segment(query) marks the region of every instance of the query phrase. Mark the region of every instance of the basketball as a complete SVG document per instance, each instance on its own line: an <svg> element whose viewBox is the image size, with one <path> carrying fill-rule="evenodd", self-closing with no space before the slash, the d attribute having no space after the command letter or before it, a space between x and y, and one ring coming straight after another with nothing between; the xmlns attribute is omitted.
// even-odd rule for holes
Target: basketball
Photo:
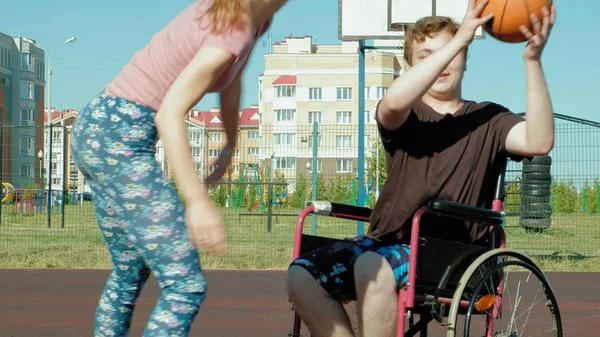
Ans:
<svg viewBox="0 0 600 337"><path fill-rule="evenodd" d="M543 14L542 10L544 6L550 11L554 0L490 0L479 16L484 17L490 13L494 13L494 17L483 25L483 29L489 34L497 40L509 43L521 43L527 40L519 28L523 25L534 31L531 26L530 15L535 14L541 23L543 19ZM476 5L480 3L483 0L476 0Z"/></svg>

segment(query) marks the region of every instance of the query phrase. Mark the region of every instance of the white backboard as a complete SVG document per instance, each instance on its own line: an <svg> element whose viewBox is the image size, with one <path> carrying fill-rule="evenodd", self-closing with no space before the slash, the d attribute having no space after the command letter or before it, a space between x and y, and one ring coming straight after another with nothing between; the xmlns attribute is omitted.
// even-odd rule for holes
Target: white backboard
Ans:
<svg viewBox="0 0 600 337"><path fill-rule="evenodd" d="M339 20L339 39L343 41L352 40L373 40L398 39L404 36L403 25L412 24L421 17L433 15L448 16L460 23L466 12L468 0L338 0ZM484 38L484 30L480 27L476 33L476 38Z"/></svg>

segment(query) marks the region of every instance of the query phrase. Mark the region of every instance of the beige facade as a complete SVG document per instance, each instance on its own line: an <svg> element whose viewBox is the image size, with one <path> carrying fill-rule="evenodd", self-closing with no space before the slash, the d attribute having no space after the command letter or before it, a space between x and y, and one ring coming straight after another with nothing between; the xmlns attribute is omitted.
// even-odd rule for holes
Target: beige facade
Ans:
<svg viewBox="0 0 600 337"><path fill-rule="evenodd" d="M274 169L283 172L287 178L293 179L300 173L311 172L306 163L312 159L312 133L314 120L319 124L319 144L318 148L319 170L325 177L356 172L358 153L358 105L359 101L358 82L358 42L344 42L338 45L316 45L311 37L288 37L285 41L274 44L272 53L265 55L265 72L259 76L259 109L261 116L260 128L262 141L260 159L268 162L274 153ZM396 77L400 74L402 55L400 50L395 51L367 51L365 57L365 155L369 156L371 142L378 139L377 130L373 115L373 108Z"/></svg>
<svg viewBox="0 0 600 337"><path fill-rule="evenodd" d="M193 160L198 175L203 179L215 169L214 164L220 153L227 143L227 138L220 114L219 108L213 108L208 111L191 110L186 119ZM258 128L259 120L258 109L255 105L239 111L237 141L230 167L227 174L230 179L237 180L244 169L249 164L259 164L259 150L260 144ZM170 175L168 164L163 151L162 141L157 142L157 159L165 171Z"/></svg>

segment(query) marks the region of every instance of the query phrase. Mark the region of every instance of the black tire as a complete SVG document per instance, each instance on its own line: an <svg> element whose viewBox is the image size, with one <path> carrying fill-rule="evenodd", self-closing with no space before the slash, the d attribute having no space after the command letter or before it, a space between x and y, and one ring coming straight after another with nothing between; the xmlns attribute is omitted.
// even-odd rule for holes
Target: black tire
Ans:
<svg viewBox="0 0 600 337"><path fill-rule="evenodd" d="M524 175L528 173L539 172L546 173L550 173L550 165L538 164L523 164L522 171L523 175Z"/></svg>
<svg viewBox="0 0 600 337"><path fill-rule="evenodd" d="M548 280L538 266L528 259L523 259L520 261L506 261L498 263L495 267L490 269L485 276L481 278L476 287L474 293L477 294L483 289L485 279L491 277L503 268L507 266L519 266L524 268L531 272L542 284L546 297L547 306L551 307L551 311L554 317L554 326L556 329L555 337L562 337L563 335L561 317L557 300ZM474 310L476 295L473 295L470 301L465 321L464 332L464 337L471 337L469 333L470 329L472 314Z"/></svg>
<svg viewBox="0 0 600 337"><path fill-rule="evenodd" d="M521 207L528 207L529 205L546 204L550 204L550 196L533 196L521 195Z"/></svg>
<svg viewBox="0 0 600 337"><path fill-rule="evenodd" d="M527 204L521 205L521 211L524 212L530 211L531 212L547 212L552 213L552 208L550 204L548 203L530 203L532 204Z"/></svg>
<svg viewBox="0 0 600 337"><path fill-rule="evenodd" d="M537 182L531 181L523 181L521 184L521 189L522 191L540 189L546 189L550 190L552 185L548 182L543 182L535 181Z"/></svg>
<svg viewBox="0 0 600 337"><path fill-rule="evenodd" d="M551 218L537 219L533 219L520 217L519 222L522 227L529 228L533 228L546 229L550 227L551 225Z"/></svg>
<svg viewBox="0 0 600 337"><path fill-rule="evenodd" d="M525 165L530 164L536 164L551 165L552 163L552 159L550 156L544 155L546 156L538 156L534 157L531 159L527 159L527 158L523 160L523 164Z"/></svg>
<svg viewBox="0 0 600 337"><path fill-rule="evenodd" d="M551 173L547 172L531 172L523 174L522 181L521 179L522 183L530 181L535 182L551 182L552 178Z"/></svg>
<svg viewBox="0 0 600 337"><path fill-rule="evenodd" d="M535 189L524 191L522 191L522 195L524 196L537 197L545 197L549 198L550 196L550 190L549 188L547 189Z"/></svg>
<svg viewBox="0 0 600 337"><path fill-rule="evenodd" d="M471 264L463 274L454 293L451 304L449 308L446 330L446 336L452 337L456 337L460 336L469 337L469 324L465 324L463 333L459 334L457 327L457 323L460 312L461 300L464 296L465 291L471 279L475 277L485 281L486 277L480 277L478 272L478 267L488 264L491 261L500 261L502 256L511 257L518 259L517 263L523 263L527 264L526 268L533 272L538 279L542 280L548 298L553 306L552 311L555 319L554 322L557 333L556 337L562 337L562 322L559 307L552 289L548 281L543 274L540 268L527 256L513 249L505 248L491 250L484 253L474 261ZM495 271L486 273L491 276ZM472 313L472 308L466 312ZM497 266L499 262L494 262ZM477 296L472 296L473 300Z"/></svg>
<svg viewBox="0 0 600 337"><path fill-rule="evenodd" d="M551 211L522 211L520 214L521 217L525 219L546 219L551 217L552 213Z"/></svg>

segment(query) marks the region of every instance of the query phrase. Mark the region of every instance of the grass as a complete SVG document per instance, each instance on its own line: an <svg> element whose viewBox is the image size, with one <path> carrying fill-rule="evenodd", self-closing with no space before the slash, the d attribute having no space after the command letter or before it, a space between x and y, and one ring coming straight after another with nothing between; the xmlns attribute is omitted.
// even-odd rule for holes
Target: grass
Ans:
<svg viewBox="0 0 600 337"><path fill-rule="evenodd" d="M60 228L62 218L60 214L52 214L52 228L47 228L47 214L28 215L8 214L4 211L0 225L0 268L59 268L78 269L82 268L111 269L110 259L98 229L91 203L80 206L65 206L65 228ZM541 233L528 233L518 225L518 218L508 218L506 230L508 239L507 246L521 250L531 256L546 271L600 271L600 216L584 215L555 215L551 228ZM244 210L223 209L229 240L229 252L224 258L202 254L202 264L204 269L285 269L289 263L292 255L295 216L273 218L271 233L267 233L267 216L242 216L240 225L238 215L248 211ZM317 235L341 238L356 234L356 222L318 216ZM290 209L275 209L274 213L298 214L300 210ZM305 233L310 233L311 221L309 216L305 224Z"/></svg>

